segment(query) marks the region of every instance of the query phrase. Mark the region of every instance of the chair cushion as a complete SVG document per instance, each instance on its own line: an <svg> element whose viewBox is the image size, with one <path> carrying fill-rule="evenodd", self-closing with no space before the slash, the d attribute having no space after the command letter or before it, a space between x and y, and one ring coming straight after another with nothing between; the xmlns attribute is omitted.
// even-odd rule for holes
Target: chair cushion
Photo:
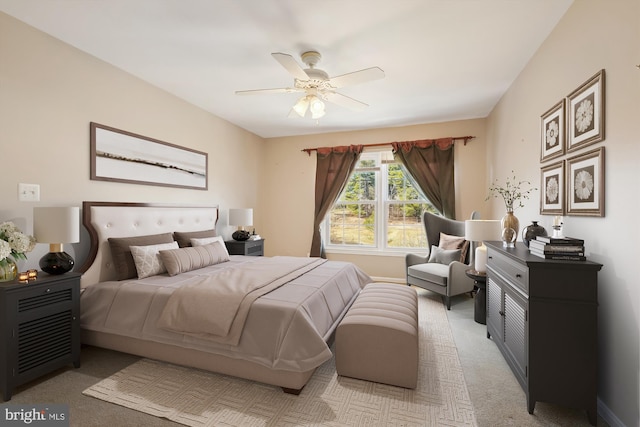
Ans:
<svg viewBox="0 0 640 427"><path fill-rule="evenodd" d="M407 271L409 276L434 283L443 286L447 286L447 282L449 270L448 265L437 263L427 263L423 264L417 264L409 267Z"/></svg>
<svg viewBox="0 0 640 427"><path fill-rule="evenodd" d="M442 264L447 265L454 261L459 261L461 256L461 249L454 249L446 250L432 245L430 256L427 263L438 263Z"/></svg>
<svg viewBox="0 0 640 427"><path fill-rule="evenodd" d="M440 232L439 242L438 247L442 249L448 249L446 250L457 249L461 250L459 261L465 263L469 246L469 242L463 237L450 235Z"/></svg>

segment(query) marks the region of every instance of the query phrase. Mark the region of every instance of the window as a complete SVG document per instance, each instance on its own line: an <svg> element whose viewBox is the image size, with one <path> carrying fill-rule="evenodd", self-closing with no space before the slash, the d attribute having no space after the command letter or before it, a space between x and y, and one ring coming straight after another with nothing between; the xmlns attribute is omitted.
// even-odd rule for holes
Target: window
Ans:
<svg viewBox="0 0 640 427"><path fill-rule="evenodd" d="M416 187L403 165L394 161L391 151L363 153L338 200L326 217L324 227L326 248L365 251L390 251L426 247L426 239L422 222L422 214L426 211L437 213L435 209Z"/></svg>

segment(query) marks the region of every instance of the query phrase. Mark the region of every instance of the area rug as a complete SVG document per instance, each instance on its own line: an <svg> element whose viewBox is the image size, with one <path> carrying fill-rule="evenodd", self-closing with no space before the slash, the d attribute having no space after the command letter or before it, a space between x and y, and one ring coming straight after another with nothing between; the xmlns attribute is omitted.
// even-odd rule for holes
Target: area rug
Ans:
<svg viewBox="0 0 640 427"><path fill-rule="evenodd" d="M418 388L413 390L337 376L333 358L319 367L299 396L285 394L280 388L246 380L146 359L142 359L87 389L82 393L99 399L189 426L452 426L476 426L477 424L455 345L442 300L419 289L420 357Z"/></svg>

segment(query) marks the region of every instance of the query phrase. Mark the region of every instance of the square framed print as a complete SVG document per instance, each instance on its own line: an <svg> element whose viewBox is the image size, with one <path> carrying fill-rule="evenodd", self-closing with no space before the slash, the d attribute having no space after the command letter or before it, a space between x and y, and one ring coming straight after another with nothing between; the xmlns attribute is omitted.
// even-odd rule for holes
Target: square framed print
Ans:
<svg viewBox="0 0 640 427"><path fill-rule="evenodd" d="M563 155L565 152L565 141L566 137L565 124L565 102L564 98L541 116L541 162Z"/></svg>
<svg viewBox="0 0 640 427"><path fill-rule="evenodd" d="M208 154L133 133L98 124L90 122L91 161L90 168L92 180L108 181L138 184L208 190Z"/></svg>
<svg viewBox="0 0 640 427"><path fill-rule="evenodd" d="M541 168L541 193L540 214L564 215L565 211L564 182L565 177L564 170L564 161L560 161Z"/></svg>
<svg viewBox="0 0 640 427"><path fill-rule="evenodd" d="M605 151L603 146L580 155L566 159L567 203L566 215L587 216L596 216L603 217L605 210L604 177L604 159Z"/></svg>
<svg viewBox="0 0 640 427"><path fill-rule="evenodd" d="M602 69L568 96L567 98L568 120L568 135L567 152L571 152L597 142L604 140L605 136L605 70Z"/></svg>

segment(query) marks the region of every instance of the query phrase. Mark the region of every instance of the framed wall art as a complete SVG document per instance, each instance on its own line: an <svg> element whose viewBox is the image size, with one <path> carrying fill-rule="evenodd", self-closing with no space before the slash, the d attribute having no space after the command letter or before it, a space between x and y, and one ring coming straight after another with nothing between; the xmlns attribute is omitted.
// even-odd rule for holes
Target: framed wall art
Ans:
<svg viewBox="0 0 640 427"><path fill-rule="evenodd" d="M189 149L165 142L91 122L90 126L91 154L91 180L97 180L206 190L208 186L207 174L208 170L208 157L207 153Z"/></svg>
<svg viewBox="0 0 640 427"><path fill-rule="evenodd" d="M567 152L571 152L597 142L604 140L605 136L605 70L602 69L568 96L567 98L568 120L568 133Z"/></svg>
<svg viewBox="0 0 640 427"><path fill-rule="evenodd" d="M567 171L566 175L567 185L567 200L566 213L569 215L596 216L603 217L605 212L604 177L604 159L605 151L603 146L580 155L575 156L567 159Z"/></svg>
<svg viewBox="0 0 640 427"><path fill-rule="evenodd" d="M540 214L564 215L565 211L565 180L564 161L560 161L541 168L541 195Z"/></svg>
<svg viewBox="0 0 640 427"><path fill-rule="evenodd" d="M562 100L555 105L541 116L541 161L545 161L565 154L565 141L566 137L565 124L565 101Z"/></svg>

